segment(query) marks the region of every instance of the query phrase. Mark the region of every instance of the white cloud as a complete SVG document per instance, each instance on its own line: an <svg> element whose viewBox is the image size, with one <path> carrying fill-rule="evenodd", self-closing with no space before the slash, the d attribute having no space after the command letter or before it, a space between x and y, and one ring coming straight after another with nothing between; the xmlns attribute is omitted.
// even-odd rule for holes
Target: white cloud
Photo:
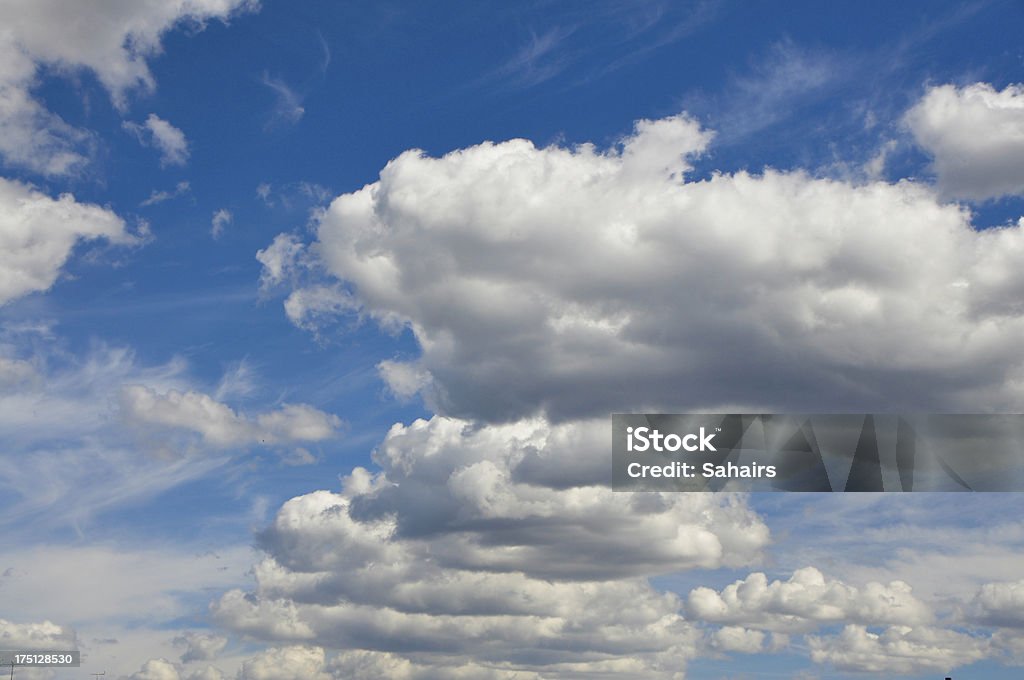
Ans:
<svg viewBox="0 0 1024 680"><path fill-rule="evenodd" d="M69 193L54 199L26 184L0 178L0 305L28 293L47 290L53 285L75 246L82 242L103 238L113 243L133 244L137 239L126 231L124 221L111 211L95 205L79 203Z"/></svg>
<svg viewBox="0 0 1024 680"><path fill-rule="evenodd" d="M223 650L228 642L227 638L217 635L203 634L192 632L187 632L173 639L175 644L186 648L181 657L182 663L215 659Z"/></svg>
<svg viewBox="0 0 1024 680"><path fill-rule="evenodd" d="M146 207L164 202L181 196L188 193L191 189L189 181L181 181L176 184L175 189L170 191L162 190L153 190L148 198L139 204L142 207Z"/></svg>
<svg viewBox="0 0 1024 680"><path fill-rule="evenodd" d="M325 325L342 313L357 309L358 305L347 291L337 286L328 286L318 285L301 288L290 293L284 304L286 315L295 326L316 333Z"/></svg>
<svg viewBox="0 0 1024 680"><path fill-rule="evenodd" d="M969 614L973 620L988 625L1024 629L1024 579L1023 581L984 584L975 595L968 610Z"/></svg>
<svg viewBox="0 0 1024 680"><path fill-rule="evenodd" d="M140 671L135 673L130 676L129 680L180 680L178 669L174 664L165 659L151 659L146 662Z"/></svg>
<svg viewBox="0 0 1024 680"><path fill-rule="evenodd" d="M712 636L712 642L716 648L726 652L732 652L754 654L764 651L766 635L763 631L752 630L736 626L726 626L715 631Z"/></svg>
<svg viewBox="0 0 1024 680"><path fill-rule="evenodd" d="M117 108L125 108L127 92L135 88L153 90L155 83L147 65L147 58L160 53L162 35L182 21L198 26L212 19L226 20L235 13L256 8L259 4L251 0L149 0L125 3L113 3L102 0L83 0L69 4L56 0L8 0L0 5L0 23L5 29L0 39L0 153L7 162L47 175L72 173L88 161L84 148L91 135L69 125L42 105L31 93L37 84L40 64L63 70L85 69L93 72L108 91ZM176 141L169 128L154 132L172 144Z"/></svg>
<svg viewBox="0 0 1024 680"><path fill-rule="evenodd" d="M73 650L78 649L78 639L73 629L56 624L48 620L36 623L17 623L0 618L0 647L7 651L20 650Z"/></svg>
<svg viewBox="0 0 1024 680"><path fill-rule="evenodd" d="M769 582L763 573L755 573L724 588L720 593L705 587L695 589L689 594L687 610L691 616L705 621L772 630L797 632L812 630L823 624L852 622L868 625L899 624L917 625L932 620L930 608L914 596L908 584L898 581L887 584L869 583L861 589L833 580L827 580L817 568L808 567L794 572L789 580Z"/></svg>
<svg viewBox="0 0 1024 680"><path fill-rule="evenodd" d="M378 372L395 396L404 399L414 396L430 383L430 374L408 363L389 360L384 360L377 365Z"/></svg>
<svg viewBox="0 0 1024 680"><path fill-rule="evenodd" d="M37 380L39 376L31 363L27 361L0 357L0 389L6 389L12 387L16 387Z"/></svg>
<svg viewBox="0 0 1024 680"><path fill-rule="evenodd" d="M329 680L330 676L324 673L325 659L324 649L299 645L266 650L244 663L239 674L239 680Z"/></svg>
<svg viewBox="0 0 1024 680"><path fill-rule="evenodd" d="M951 197L982 200L1007 195L1024 195L1024 85L1010 85L999 92L985 82L960 88L950 85L934 87L906 114L906 121L918 144L934 158L934 169L938 177L939 188Z"/></svg>
<svg viewBox="0 0 1024 680"><path fill-rule="evenodd" d="M948 672L956 667L970 664L986 657L989 651L989 641L953 631L925 627L893 626L878 634L868 631L864 626L847 625L839 635L830 637L808 637L812 660L818 663L828 663L843 671L895 674L918 674L928 672Z"/></svg>
<svg viewBox="0 0 1024 680"><path fill-rule="evenodd" d="M185 165L189 156L188 142L182 131L154 114L150 114L144 124L125 121L122 126L137 137L141 143L155 148L161 153L161 166L176 165Z"/></svg>
<svg viewBox="0 0 1024 680"><path fill-rule="evenodd" d="M270 445L284 443L321 441L335 436L342 422L337 416L325 413L305 404L286 404L275 410L258 414L253 417L242 415L206 394L194 391L185 392L170 390L162 393L142 385L129 385L121 388L120 399L122 415L128 422L143 426L157 426L190 431L199 434L206 443L218 447L243 446L259 443Z"/></svg>
<svg viewBox="0 0 1024 680"><path fill-rule="evenodd" d="M222 235L224 230L233 220L233 215L229 210L222 208L214 212L211 221L211 234L214 239L218 239Z"/></svg>
<svg viewBox="0 0 1024 680"><path fill-rule="evenodd" d="M212 666L208 666L191 672L186 675L180 666L162 658L147 660L139 671L128 677L128 680L224 680L225 676L220 670Z"/></svg>
<svg viewBox="0 0 1024 680"><path fill-rule="evenodd" d="M100 630L116 623L155 625L172 621L193 611L192 593L204 588L226 589L244 582L254 553L247 545L223 545L214 553L197 554L192 546L139 548L134 550L118 549L108 545L38 545L33 547L7 550L0 558L0 586L4 594L5 608L31 620L52 620L72 623L84 639L91 637L81 632ZM47 623L6 630L10 641L37 648L44 644L66 647L60 641L78 642L70 628ZM75 564L78 569L68 570L68 564Z"/></svg>
<svg viewBox="0 0 1024 680"><path fill-rule="evenodd" d="M680 615L678 597L653 590L646 578L687 568L745 564L755 559L768 540L766 528L739 498L706 494L618 494L604 486L606 426L601 422L549 425L542 421L483 426L437 417L407 426L395 425L374 455L383 472L375 476L360 468L347 479L342 493L316 492L289 500L259 540L267 556L255 568L256 590L228 592L213 608L217 620L231 630L280 644L299 643L372 652L359 663L402 666L410 677L515 677L513 670L531 677L588 677L615 670L651 678L672 677L694 653L700 636ZM478 666L496 669L486 676Z"/></svg>
<svg viewBox="0 0 1024 680"><path fill-rule="evenodd" d="M310 317L358 310L390 329L408 326L423 351L407 372L383 365L396 394L408 389L408 376L430 376L421 391L435 413L505 422L540 413L557 420L644 409L685 412L689 409L1007 411L1024 408L1024 363L1018 350L1024 339L1024 232L1019 226L976 232L962 206L941 202L931 187L910 181L859 184L815 178L796 172L714 174L705 181L683 181L689 158L704 151L711 137L689 118L678 116L658 121L641 121L620 146L603 152L591 146L537 148L527 140L485 143L433 158L412 150L387 163L377 182L336 199L319 218L318 238L303 265L313 278L322 268L338 281L299 283L287 302L287 315L299 326L317 329ZM281 280L268 268L267 280Z"/></svg>
<svg viewBox="0 0 1024 680"><path fill-rule="evenodd" d="M220 592L245 582L254 557L249 545L221 545L214 553L199 545L176 545L124 548L111 545L88 545L79 540L79 545L44 545L11 547L0 554L0 587L6 611L17 611L22 621L44 621L11 628L0 622L0 642L4 649L79 649L88 663L106 670L109 677L123 678L139 670L146 658L172 659L182 651L174 646L167 631L184 620L205 616L208 592ZM218 676L192 677L179 666L181 678L213 680ZM241 660L221 659L229 667L236 667Z"/></svg>
<svg viewBox="0 0 1024 680"><path fill-rule="evenodd" d="M482 663L464 662L454 659L449 663L417 663L396 654L358 650L347 650L335 656L328 665L333 677L349 680L376 680L383 677L392 680L431 680L438 678L457 680L540 680L557 677L572 677L573 669L563 664L557 664L545 669L543 674L525 670L515 665L504 666L493 662ZM632 668L624 668L621 661L605 662L603 669L597 669L598 664L589 664L588 671L595 674L587 677L597 677L596 673L611 671L617 665L620 671L634 670L640 666L634 663Z"/></svg>
<svg viewBox="0 0 1024 680"><path fill-rule="evenodd" d="M267 289L287 281L289 277L293 276L301 263L301 258L306 248L293 234L278 234L267 248L257 251L256 258L263 266L260 281L261 288Z"/></svg>
<svg viewBox="0 0 1024 680"><path fill-rule="evenodd" d="M188 680L225 680L225 675L218 669L212 666L207 666L202 669L194 671L188 676Z"/></svg>
<svg viewBox="0 0 1024 680"><path fill-rule="evenodd" d="M122 429L115 408L119 391L124 383L140 383L163 389L188 389L181 360L154 366L140 366L130 350L100 346L81 356L68 352L60 339L49 334L37 339L34 333L6 335L0 343L0 353L8 354L4 361L17 367L21 379L0 384L0 439L6 444L0 452L0 484L5 490L0 523L8 533L33 531L33 527L57 525L79 527L98 512L121 503L153 497L172 486L204 474L227 461L216 456L186 459L179 454L160 459L142 454Z"/></svg>
<svg viewBox="0 0 1024 680"><path fill-rule="evenodd" d="M169 489L231 465L244 448L265 444L291 464L312 458L317 451L288 451L335 437L342 422L337 417L304 404L253 405L251 411L241 412L212 397L189 376L187 363L179 358L152 367L139 363L131 350L97 345L83 356L69 350L59 337L0 328L0 441L4 442L0 457L0 525L8 535L34 535L45 528L84 529L99 514L130 502L152 501ZM253 380L243 363L229 369L215 390L224 398L240 398L252 405Z"/></svg>

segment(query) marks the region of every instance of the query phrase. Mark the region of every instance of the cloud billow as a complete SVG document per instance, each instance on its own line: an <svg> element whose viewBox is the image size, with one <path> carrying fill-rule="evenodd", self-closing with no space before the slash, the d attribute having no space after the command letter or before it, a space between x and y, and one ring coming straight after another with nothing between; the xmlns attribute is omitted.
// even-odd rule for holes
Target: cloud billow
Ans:
<svg viewBox="0 0 1024 680"><path fill-rule="evenodd" d="M708 409L837 410L1020 410L1024 365L1017 349L1023 340L1024 236L1019 226L977 231L966 208L943 201L932 187L913 181L857 183L814 177L803 171L721 174L698 181L684 179L694 157L705 152L713 136L685 115L638 123L633 134L605 152L590 145L538 148L526 140L479 144L435 159L411 150L390 161L375 183L336 199L320 218L318 237L295 266L325 270L343 284L331 305L320 299L304 314L307 291L331 288L297 286L288 301L288 315L301 327L317 312L356 310L389 328L409 327L420 344L421 356L412 362L384 361L380 372L396 394L418 393L440 414L500 423L541 414L557 422L620 411Z"/></svg>
<svg viewBox="0 0 1024 680"><path fill-rule="evenodd" d="M999 92L988 83L977 83L963 87L946 85L930 88L924 97L906 114L905 121L917 143L934 158L933 169L937 176L938 185L944 194L957 198L984 200L1005 196L1024 195L1024 85L1010 85Z"/></svg>
<svg viewBox="0 0 1024 680"><path fill-rule="evenodd" d="M607 414L616 411L737 411L1018 410L1024 399L1020 344L1024 337L1024 239L1020 226L978 231L968 210L921 181L853 182L773 169L689 178L694 160L707 153L714 136L686 114L636 123L633 133L605 151L588 144L539 148L527 140L487 142L433 158L413 149L389 162L376 182L339 197L321 214L314 243L283 234L261 253L263 289L290 285L286 313L295 325L319 333L332 315L356 313L391 331L410 329L422 350L418 359L380 361L378 371L394 396L422 396L435 417L394 427L374 454L379 474L356 468L341 493L321 491L291 499L260 538L265 557L255 570L255 589L230 591L213 606L224 627L280 645L346 650L317 668L336 677L479 678L601 677L680 677L686 661L703 654L779 652L792 634L801 635L813 661L845 670L908 673L951 667L993 654L991 640L950 630L905 581L843 583L807 566L781 582L756 572L720 592L697 588L687 600L652 588L650 577L690 569L734 568L756 563L769 543L768 528L743 497L706 494L618 494L607 489ZM1019 644L1003 630L1004 648Z"/></svg>
<svg viewBox="0 0 1024 680"><path fill-rule="evenodd" d="M738 498L705 494L621 494L594 483L565 490L556 474L550 486L537 471L529 482L517 481L516 468L531 455L569 461L597 457L596 445L604 433L603 422L550 426L542 421L477 428L463 421L439 417L393 428L375 457L383 472L375 475L357 467L340 493L321 491L294 498L283 506L273 524L260 535L265 559L255 567L255 592L230 591L214 605L214 616L226 628L272 642L368 651L374 667L389 660L435 669L450 667L469 677L591 677L620 668L652 678L673 676L696 651L700 633L682 617L677 596L655 590L646 578L682 569L753 563L768 540L768 529ZM474 664L492 666L493 676L472 671ZM344 667L355 662L344 654L335 660Z"/></svg>

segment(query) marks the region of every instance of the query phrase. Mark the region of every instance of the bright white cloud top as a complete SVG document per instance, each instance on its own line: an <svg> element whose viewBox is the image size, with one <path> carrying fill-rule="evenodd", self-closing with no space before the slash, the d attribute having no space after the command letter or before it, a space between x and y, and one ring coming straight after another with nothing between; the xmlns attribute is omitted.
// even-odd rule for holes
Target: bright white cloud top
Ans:
<svg viewBox="0 0 1024 680"><path fill-rule="evenodd" d="M963 206L942 201L930 186L911 181L855 183L811 177L807 172L716 173L706 180L685 180L690 158L705 152L711 136L685 115L638 123L634 133L606 152L589 145L538 148L526 140L482 144L434 158L412 150L389 162L376 183L336 199L319 219L318 238L305 252L284 235L262 254L265 281L277 280L294 267L324 268L348 287L325 297L326 287L296 290L286 304L289 317L302 327L324 311L360 311L387 327L411 327L423 352L412 364L383 363L382 374L398 395L418 389L437 412L463 417L508 420L542 413L556 420L635 409L682 411L702 407L810 410L824 401L841 409L1020 410L1024 362L1018 349L1024 341L1024 232L1018 225L978 232Z"/></svg>
<svg viewBox="0 0 1024 680"><path fill-rule="evenodd" d="M933 88L907 113L906 120L918 144L933 157L939 188L946 194L956 198L985 199L1024 194L1024 88L1010 85L999 92L988 83L976 83L962 88L946 85Z"/></svg>
<svg viewBox="0 0 1024 680"><path fill-rule="evenodd" d="M128 232L124 221L112 212L99 206L79 203L71 194L64 194L56 200L29 185L0 177L0 304L31 292L45 291L53 285L73 249L78 243L100 239L117 244L130 244L136 242L136 238Z"/></svg>

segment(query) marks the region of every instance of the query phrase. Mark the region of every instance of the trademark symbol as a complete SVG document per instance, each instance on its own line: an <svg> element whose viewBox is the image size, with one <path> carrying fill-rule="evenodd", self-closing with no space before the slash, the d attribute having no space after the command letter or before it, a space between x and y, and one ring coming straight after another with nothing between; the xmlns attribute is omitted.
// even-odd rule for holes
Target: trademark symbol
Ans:
<svg viewBox="0 0 1024 680"><path fill-rule="evenodd" d="M723 428L717 427L715 428L716 432L721 432Z"/></svg>

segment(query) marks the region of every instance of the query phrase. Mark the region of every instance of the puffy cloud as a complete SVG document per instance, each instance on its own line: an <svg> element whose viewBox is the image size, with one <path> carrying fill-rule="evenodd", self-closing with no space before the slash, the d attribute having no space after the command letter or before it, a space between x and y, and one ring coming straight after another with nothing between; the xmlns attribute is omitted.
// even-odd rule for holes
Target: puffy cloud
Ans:
<svg viewBox="0 0 1024 680"><path fill-rule="evenodd" d="M214 659L223 650L227 643L227 638L217 635L208 635L191 632L187 632L175 638L175 644L187 647L180 660L184 663Z"/></svg>
<svg viewBox="0 0 1024 680"><path fill-rule="evenodd" d="M337 416L320 411L306 404L286 404L275 410L248 417L237 412L206 394L194 391L181 392L173 389L163 393L143 385L127 385L120 390L122 415L128 422L143 426L159 426L198 433L206 443L220 447L299 442L321 441L335 436L342 422Z"/></svg>
<svg viewBox="0 0 1024 680"><path fill-rule="evenodd" d="M961 88L951 85L934 87L906 114L906 121L918 144L934 158L934 166L940 189L946 194L954 197L980 200L1002 196L1024 194L1024 85L1011 85L998 92L988 83L977 83Z"/></svg>
<svg viewBox="0 0 1024 680"><path fill-rule="evenodd" d="M978 232L964 207L944 202L933 188L913 181L856 183L811 177L804 172L715 173L697 182L686 177L713 137L686 115L640 123L612 149L537 147L525 140L480 144L434 159L412 150L389 162L376 182L338 198L321 214L315 243L282 234L260 254L263 287L291 284L285 312L296 325L318 331L331 315L356 312L391 330L410 328L423 351L416 362L382 361L377 368L396 396L423 395L437 417L394 427L373 455L381 473L355 470L340 493L320 491L290 500L259 539L266 558L256 566L254 591L231 590L213 606L216 619L234 631L272 642L346 649L328 667L347 677L594 677L602 673L639 677L673 677L700 648L754 654L787 646L787 634L852 623L840 636L810 638L815 661L855 669L849 649L866 649L864 666L909 673L962 651L966 663L987 653L987 642L930 626L934 615L903 580L854 586L807 567L778 582L756 573L719 591L699 587L686 599L689 617L718 625L704 635L681 617L678 597L653 589L649 577L689 568L736 567L756 561L768 540L767 528L740 497L705 494L617 494L607 489L607 412L736 408L877 410L883 408L1010 410L1024 402L1024 368L1017 349L1023 339L1024 239L1021 226ZM889 626L880 636L867 626Z"/></svg>
<svg viewBox="0 0 1024 680"><path fill-rule="evenodd" d="M712 636L712 641L715 647L723 651L753 654L764 651L766 635L763 631L752 630L736 626L726 626L715 631Z"/></svg>
<svg viewBox="0 0 1024 680"><path fill-rule="evenodd" d="M358 306L347 292L336 286L322 286L318 285L299 289L292 292L286 300L284 306L286 314L291 322L298 327L317 333L323 325L342 313L356 309Z"/></svg>
<svg viewBox="0 0 1024 680"><path fill-rule="evenodd" d="M233 220L233 215L229 210L222 208L214 212L211 222L211 235L216 239L222 235L224 230Z"/></svg>
<svg viewBox="0 0 1024 680"><path fill-rule="evenodd" d="M77 637L74 631L67 627L58 625L48 620L38 623L21 624L6 620L0 618L0 647L6 650L73 650L78 648Z"/></svg>
<svg viewBox="0 0 1024 680"><path fill-rule="evenodd" d="M324 672L325 660L324 650L318 647L300 646L290 646L267 650L244 663L239 673L239 680L329 680L329 676Z"/></svg>
<svg viewBox="0 0 1024 680"><path fill-rule="evenodd" d="M677 596L653 590L646 577L688 568L746 564L755 559L768 539L766 527L737 497L708 494L626 494L612 492L605 484L606 423L600 422L552 425L540 420L488 427L436 416L433 420L394 426L374 456L384 472L374 475L360 468L345 480L343 493L320 491L289 500L259 539L267 557L255 567L256 590L228 592L213 608L217 620L232 630L277 643L300 643L368 652L339 662L365 669L352 677L373 677L373 668L396 666L408 677L586 677L612 672L671 678L695 652L700 634L680 616ZM575 484L566 482L579 470Z"/></svg>
<svg viewBox="0 0 1024 680"><path fill-rule="evenodd" d="M305 248L293 234L279 234L268 247L257 252L256 259L263 265L260 282L262 288L269 288L284 282L295 273L298 260ZM260 185L267 187L269 193L269 185Z"/></svg>
<svg viewBox="0 0 1024 680"><path fill-rule="evenodd" d="M188 680L225 680L225 675L220 670L212 666L207 666L189 674Z"/></svg>
<svg viewBox="0 0 1024 680"><path fill-rule="evenodd" d="M733 624L779 631L807 631L827 623L852 622L868 625L899 624L917 625L931 620L932 614L928 606L913 596L911 586L897 580L889 584L869 583L861 589L833 580L827 580L817 568L808 567L794 572L789 581L769 581L763 573L755 573L724 588L720 593L705 587L696 588L689 594L687 610L692 617L715 623Z"/></svg>
<svg viewBox="0 0 1024 680"><path fill-rule="evenodd" d="M328 667L334 677L349 680L377 680L382 677L391 680L434 680L441 678L456 680L547 680L557 678L575 678L663 677L663 675L652 675L650 668L639 661L626 658L619 658L583 664L560 663L547 665L541 672L526 670L519 664L507 664L464 662L454 659L447 662L419 663L391 653L360 650L349 650L336 655ZM677 666L678 673L668 673L668 677L678 679L683 677L681 666Z"/></svg>
<svg viewBox="0 0 1024 680"><path fill-rule="evenodd" d="M953 631L925 627L893 626L878 634L870 632L863 626L847 625L839 635L831 637L808 637L812 660L818 663L828 663L843 671L895 674L915 674L927 672L947 672L956 667L966 665L985 658L989 652L989 642Z"/></svg>
<svg viewBox="0 0 1024 680"><path fill-rule="evenodd" d="M183 20L198 26L211 19L227 20L234 13L257 7L255 0L148 0L126 3L112 3L101 0L85 0L69 4L54 0L11 0L0 4L0 24L5 28L0 38L0 153L7 162L47 175L58 175L73 172L87 161L82 148L90 139L90 134L69 125L47 109L32 95L40 64L66 70L87 69L95 73L119 108L124 108L127 92L134 88L152 89L155 83L145 60L160 52L162 35ZM161 126L158 118L152 134L170 151L170 160L178 160L180 149L173 128Z"/></svg>
<svg viewBox="0 0 1024 680"><path fill-rule="evenodd" d="M409 398L418 393L430 383L430 374L409 363L386 360L379 363L377 367L380 375L394 395L400 398Z"/></svg>
<svg viewBox="0 0 1024 680"><path fill-rule="evenodd" d="M0 178L0 305L28 293L48 290L54 283L77 243L103 238L113 243L128 244L136 239L126 231L124 221L111 211L95 205L79 203L69 193L54 199L26 184Z"/></svg>
<svg viewBox="0 0 1024 680"><path fill-rule="evenodd" d="M129 676L128 680L224 680L225 676L220 670L212 666L208 666L191 672L186 675L179 666L163 658L149 660L142 666L141 670Z"/></svg>
<svg viewBox="0 0 1024 680"><path fill-rule="evenodd" d="M703 152L711 137L689 118L679 116L641 123L621 144L604 152L590 145L538 148L526 140L479 144L435 159L411 150L389 162L376 182L338 198L319 217L318 238L308 249L307 272L326 271L335 282L299 284L287 302L288 315L298 326L311 327L310 316L358 310L390 329L409 327L421 346L421 356L402 371L392 361L380 367L398 395L419 384L429 407L444 415L507 422L541 413L555 421L631 410L683 411L710 408L792 410L1010 410L1024 407L1024 366L1018 348L1024 340L1024 232L1019 226L977 232L963 207L941 202L931 187L910 181L859 184L812 177L803 172L717 173L699 182L684 179L692 157ZM266 279L279 281L281 268L267 268Z"/></svg>
<svg viewBox="0 0 1024 680"><path fill-rule="evenodd" d="M178 669L174 664L167 660L162 658L149 660L142 666L141 670L131 675L129 680L180 680Z"/></svg>
<svg viewBox="0 0 1024 680"><path fill-rule="evenodd" d="M1024 579L1023 581L984 584L979 590L970 604L968 611L972 619L987 625L1024 629Z"/></svg>
<svg viewBox="0 0 1024 680"><path fill-rule="evenodd" d="M1002 657L1005 663L1017 666L1024 666L1024 631L1017 629L1002 629L996 631L992 638L992 643L993 647Z"/></svg>
<svg viewBox="0 0 1024 680"><path fill-rule="evenodd" d="M188 142L183 132L165 120L154 114L150 114L144 124L128 122L123 123L123 127L137 137L143 144L154 147L161 153L161 166L174 165L185 165L189 156Z"/></svg>

